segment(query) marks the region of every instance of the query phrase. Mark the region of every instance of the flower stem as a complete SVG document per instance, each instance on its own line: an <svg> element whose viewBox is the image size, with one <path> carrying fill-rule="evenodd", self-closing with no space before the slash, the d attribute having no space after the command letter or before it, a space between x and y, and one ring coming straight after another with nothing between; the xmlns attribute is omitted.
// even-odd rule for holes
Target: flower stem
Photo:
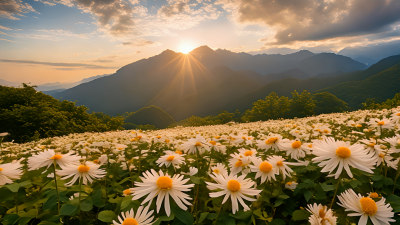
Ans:
<svg viewBox="0 0 400 225"><path fill-rule="evenodd" d="M82 187L82 182L83 178L82 176L79 180L79 189L78 204L79 202L78 207L78 211L80 212L81 205L81 201Z"/></svg>
<svg viewBox="0 0 400 225"><path fill-rule="evenodd" d="M54 179L56 192L57 194L57 199L58 203L57 205L58 215L60 215L60 203L59 192L57 183L56 172L56 163L54 160L53 165Z"/></svg>
<svg viewBox="0 0 400 225"><path fill-rule="evenodd" d="M341 176L339 176L335 191L331 202L330 205L331 210L333 205L333 204L336 197L337 192L340 185L341 180Z"/></svg>

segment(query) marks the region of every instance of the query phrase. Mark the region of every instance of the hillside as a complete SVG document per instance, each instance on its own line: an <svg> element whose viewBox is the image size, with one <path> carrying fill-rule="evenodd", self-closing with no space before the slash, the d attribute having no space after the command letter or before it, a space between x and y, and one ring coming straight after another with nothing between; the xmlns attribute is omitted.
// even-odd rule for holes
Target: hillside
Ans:
<svg viewBox="0 0 400 225"><path fill-rule="evenodd" d="M397 59L397 64L394 60L391 64L387 64L388 68L382 67L380 72L376 67L372 68L376 73L370 75L370 71L367 70L364 75L368 77L363 80L344 82L334 86L320 90L323 91L327 91L335 95L339 98L349 103L349 106L353 108L358 108L362 102L363 102L368 98L373 98L380 102L392 97L397 93L400 92L400 56L396 56L391 58L391 60ZM385 64L389 61L384 61L383 64Z"/></svg>
<svg viewBox="0 0 400 225"><path fill-rule="evenodd" d="M135 111L145 106L155 105L163 109L178 120L194 115L204 116L224 109L223 107L231 101L242 98L249 95L273 80L278 80L284 77L295 77L299 79L320 75L322 77L343 72L355 71L365 68L365 65L343 56L332 54L315 54L308 51L302 51L287 55L252 55L244 53L235 53L224 50L213 50L205 45L194 50L188 55L167 50L158 55L126 65L110 76L100 78L59 93L54 94L57 98L75 101L79 104L87 106L90 110L103 112L114 115Z"/></svg>

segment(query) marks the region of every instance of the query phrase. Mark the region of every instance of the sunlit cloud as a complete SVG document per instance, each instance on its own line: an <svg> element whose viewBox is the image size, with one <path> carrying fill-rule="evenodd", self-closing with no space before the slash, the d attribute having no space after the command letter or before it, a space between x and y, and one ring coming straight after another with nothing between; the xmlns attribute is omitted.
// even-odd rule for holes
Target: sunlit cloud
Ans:
<svg viewBox="0 0 400 225"><path fill-rule="evenodd" d="M64 69L65 71L65 68L74 69L115 69L118 67L112 67L97 65L93 64L75 63L68 63L48 62L37 61L27 60L20 60L4 59L0 59L0 62L13 63L24 64L43 65L55 67L60 67L57 69Z"/></svg>
<svg viewBox="0 0 400 225"><path fill-rule="evenodd" d="M317 41L340 37L358 36L376 32L383 32L391 29L390 25L400 20L400 1L392 0L383 1L381 0L334 0L326 1L316 0L294 1L269 1L247 0L220 0L218 4L224 4L225 10L231 10L236 17L236 21L240 23L250 23L263 24L276 30L275 35L263 39L269 44L282 45L298 41Z"/></svg>
<svg viewBox="0 0 400 225"><path fill-rule="evenodd" d="M13 20L18 20L26 14L26 13L33 12L37 13L37 11L29 4L20 0L1 0L0 3L0 17L2 17Z"/></svg>

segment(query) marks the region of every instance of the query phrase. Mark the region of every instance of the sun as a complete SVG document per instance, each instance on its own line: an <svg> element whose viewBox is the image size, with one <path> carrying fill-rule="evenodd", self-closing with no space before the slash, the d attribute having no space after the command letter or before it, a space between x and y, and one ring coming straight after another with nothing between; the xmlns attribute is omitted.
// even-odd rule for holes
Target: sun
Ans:
<svg viewBox="0 0 400 225"><path fill-rule="evenodd" d="M192 43L188 42L183 42L179 45L178 52L184 53L182 54L187 54L191 52L189 51L192 51L195 47Z"/></svg>

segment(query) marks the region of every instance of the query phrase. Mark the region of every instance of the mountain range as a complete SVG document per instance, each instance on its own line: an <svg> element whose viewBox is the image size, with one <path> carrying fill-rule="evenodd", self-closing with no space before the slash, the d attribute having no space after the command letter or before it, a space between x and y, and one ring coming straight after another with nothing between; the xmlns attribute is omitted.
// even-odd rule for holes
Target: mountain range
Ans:
<svg viewBox="0 0 400 225"><path fill-rule="evenodd" d="M252 55L245 53L236 53L221 49L213 50L207 46L202 46L195 49L188 54L178 53L171 50L165 50L161 54L126 65L110 76L102 77L66 90L53 94L56 98L75 101L80 105L85 105L91 110L116 115L135 111L145 106L154 105L163 109L178 120L194 115L204 116L227 109L242 108L239 103L248 96L254 96L258 92L262 98L269 94L263 90L269 91L268 85L278 89L285 89L285 79L303 80L319 80L326 85L321 85L316 88L323 88L332 84L332 80L345 74L366 69L366 65L347 57L330 53L322 53L316 54L305 50L285 55L268 55L264 54ZM279 87L276 83L283 82Z"/></svg>

